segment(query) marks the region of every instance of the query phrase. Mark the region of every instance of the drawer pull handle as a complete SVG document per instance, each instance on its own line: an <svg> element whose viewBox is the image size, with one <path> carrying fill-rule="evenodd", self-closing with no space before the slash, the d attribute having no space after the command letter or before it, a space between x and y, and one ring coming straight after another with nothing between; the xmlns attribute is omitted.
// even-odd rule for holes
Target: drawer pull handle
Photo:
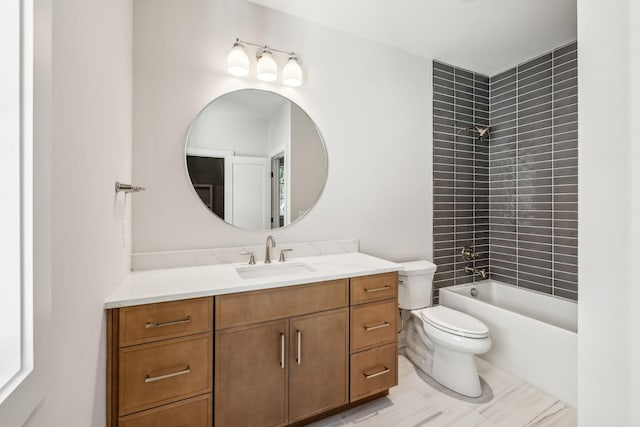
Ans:
<svg viewBox="0 0 640 427"><path fill-rule="evenodd" d="M175 372L167 374L157 376L153 376L147 375L145 378L144 382L147 383L153 382L178 376L183 375L190 373L190 366L187 366L185 369Z"/></svg>
<svg viewBox="0 0 640 427"><path fill-rule="evenodd" d="M296 360L298 365L302 364L301 363L301 336L302 334L300 330L297 330L297 358Z"/></svg>
<svg viewBox="0 0 640 427"><path fill-rule="evenodd" d="M280 365L283 370L285 367L285 335L284 333L280 333L281 343L281 356Z"/></svg>
<svg viewBox="0 0 640 427"><path fill-rule="evenodd" d="M388 286L384 286L377 288L364 288L364 291L368 293L384 291L390 290L391 288L391 287L387 285Z"/></svg>
<svg viewBox="0 0 640 427"><path fill-rule="evenodd" d="M369 326L365 325L364 328L366 331L370 331L379 329L387 327L391 326L390 325L390 323L386 321L381 324Z"/></svg>
<svg viewBox="0 0 640 427"><path fill-rule="evenodd" d="M171 326L181 324L188 323L192 321L192 318L189 316L185 317L185 318L173 321L161 322L147 322L145 326L146 329L158 328L160 327Z"/></svg>
<svg viewBox="0 0 640 427"><path fill-rule="evenodd" d="M390 372L390 369L385 366L380 371L372 373L368 373L364 372L363 374L366 380L367 379L368 379L376 377Z"/></svg>

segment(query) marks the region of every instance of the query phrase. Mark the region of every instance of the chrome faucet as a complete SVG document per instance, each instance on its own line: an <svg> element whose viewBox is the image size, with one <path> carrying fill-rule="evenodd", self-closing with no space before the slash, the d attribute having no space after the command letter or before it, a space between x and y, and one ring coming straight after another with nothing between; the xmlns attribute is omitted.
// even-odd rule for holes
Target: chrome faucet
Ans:
<svg viewBox="0 0 640 427"><path fill-rule="evenodd" d="M465 266L464 271L471 274L476 275L481 275L483 279L487 279L487 274L484 268L480 269L475 267L467 266Z"/></svg>
<svg viewBox="0 0 640 427"><path fill-rule="evenodd" d="M266 239L265 254L264 264L270 264L271 262L269 244L270 241L271 243L271 247L275 247L276 246L276 242L273 236L269 235Z"/></svg>

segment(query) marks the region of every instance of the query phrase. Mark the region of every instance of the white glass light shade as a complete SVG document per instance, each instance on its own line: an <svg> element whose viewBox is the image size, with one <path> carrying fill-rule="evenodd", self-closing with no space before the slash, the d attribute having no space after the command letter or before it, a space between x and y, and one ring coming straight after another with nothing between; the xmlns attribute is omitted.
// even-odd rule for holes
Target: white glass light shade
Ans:
<svg viewBox="0 0 640 427"><path fill-rule="evenodd" d="M289 57L288 62L283 69L282 81L286 86L296 87L302 85L302 70L295 56Z"/></svg>
<svg viewBox="0 0 640 427"><path fill-rule="evenodd" d="M277 78L277 64L273 58L271 52L266 49L262 51L262 55L259 59L257 65L257 78L262 81L269 82L274 82Z"/></svg>
<svg viewBox="0 0 640 427"><path fill-rule="evenodd" d="M227 69L229 73L235 76L247 76L249 72L250 63L249 62L249 58L246 53L244 48L240 43L235 43L232 49L229 53L227 59Z"/></svg>

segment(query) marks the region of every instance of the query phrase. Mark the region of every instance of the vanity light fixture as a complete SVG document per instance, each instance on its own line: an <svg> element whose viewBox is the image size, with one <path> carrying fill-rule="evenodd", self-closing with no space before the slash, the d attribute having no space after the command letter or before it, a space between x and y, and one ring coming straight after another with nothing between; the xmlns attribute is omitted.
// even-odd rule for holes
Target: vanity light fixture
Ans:
<svg viewBox="0 0 640 427"><path fill-rule="evenodd" d="M278 72L278 67L276 62L273 58L272 53L266 46L260 53L257 65L256 73L259 80L267 82L272 82L276 80Z"/></svg>
<svg viewBox="0 0 640 427"><path fill-rule="evenodd" d="M249 72L250 65L249 58L247 54L243 45L237 41L234 44L232 49L229 53L227 59L227 69L229 73L235 76L247 76Z"/></svg>
<svg viewBox="0 0 640 427"><path fill-rule="evenodd" d="M296 87L301 85L303 80L302 71L298 61L297 55L293 52L288 52L272 48L266 45L260 45L244 41L237 38L227 57L227 70L231 75L243 77L248 75L250 66L249 58L244 46L249 46L257 48L256 53L257 63L256 72L256 76L260 81L271 82L278 80L278 65L273 56L274 53L285 55L288 57L287 62L282 71L282 83L287 86Z"/></svg>
<svg viewBox="0 0 640 427"><path fill-rule="evenodd" d="M302 82L302 69L298 63L297 58L294 53L289 56L288 62L283 69L282 81L284 85L295 87L300 86Z"/></svg>

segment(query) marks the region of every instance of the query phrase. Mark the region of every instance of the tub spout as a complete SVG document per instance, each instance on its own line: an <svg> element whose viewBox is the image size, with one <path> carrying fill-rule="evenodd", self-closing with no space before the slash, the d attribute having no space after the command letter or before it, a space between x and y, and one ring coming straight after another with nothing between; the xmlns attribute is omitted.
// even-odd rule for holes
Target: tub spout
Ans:
<svg viewBox="0 0 640 427"><path fill-rule="evenodd" d="M488 278L487 277L487 273L485 269L483 268L480 269L475 267L467 266L466 266L464 270L467 273L475 275L480 275L484 279Z"/></svg>

